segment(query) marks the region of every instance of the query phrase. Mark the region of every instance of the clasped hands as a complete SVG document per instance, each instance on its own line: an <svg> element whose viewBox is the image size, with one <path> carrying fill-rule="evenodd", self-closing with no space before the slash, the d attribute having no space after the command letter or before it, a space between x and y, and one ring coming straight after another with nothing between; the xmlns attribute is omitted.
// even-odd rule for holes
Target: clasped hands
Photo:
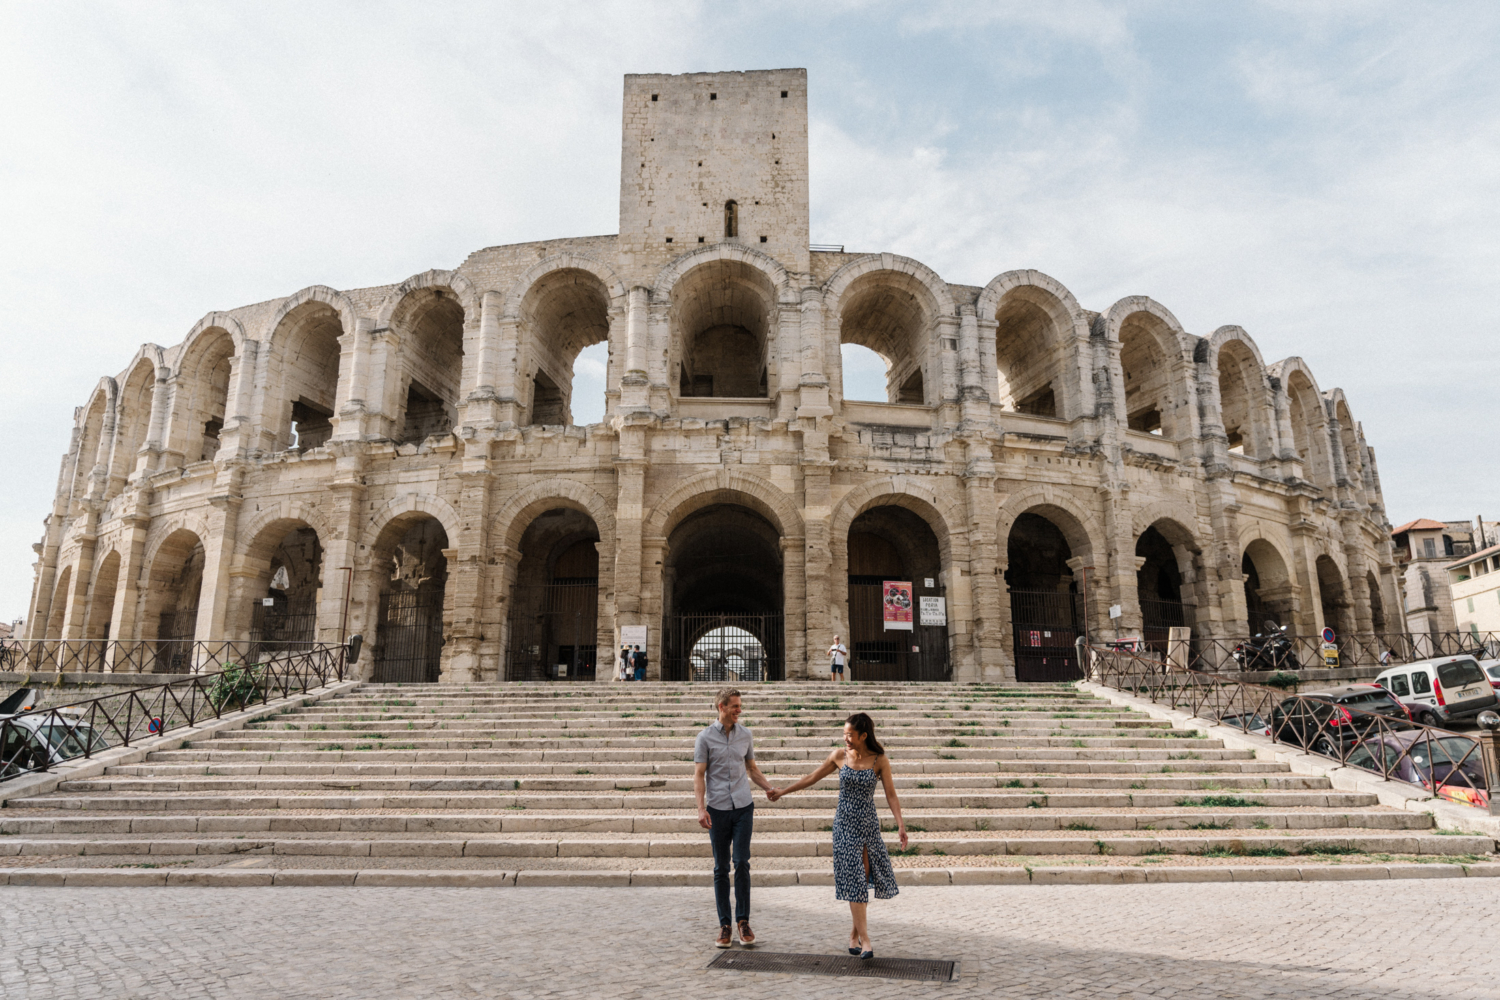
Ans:
<svg viewBox="0 0 1500 1000"><path fill-rule="evenodd" d="M782 796L786 794L785 790L773 787L766 790L766 795L769 802L777 802Z"/></svg>

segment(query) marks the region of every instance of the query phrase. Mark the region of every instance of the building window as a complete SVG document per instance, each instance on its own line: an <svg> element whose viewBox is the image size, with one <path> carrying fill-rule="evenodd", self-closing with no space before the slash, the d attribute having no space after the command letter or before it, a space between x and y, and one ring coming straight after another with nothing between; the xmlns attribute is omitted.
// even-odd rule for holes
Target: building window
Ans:
<svg viewBox="0 0 1500 1000"><path fill-rule="evenodd" d="M1430 537L1423 539L1423 548L1425 556L1429 558L1433 558L1437 556L1436 547L1436 541Z"/></svg>
<svg viewBox="0 0 1500 1000"><path fill-rule="evenodd" d="M1475 610L1473 597L1468 597L1467 600L1467 610L1472 613Z"/></svg>
<svg viewBox="0 0 1500 1000"><path fill-rule="evenodd" d="M738 207L736 201L730 200L725 203L724 210L724 234L726 238L734 238L738 236Z"/></svg>

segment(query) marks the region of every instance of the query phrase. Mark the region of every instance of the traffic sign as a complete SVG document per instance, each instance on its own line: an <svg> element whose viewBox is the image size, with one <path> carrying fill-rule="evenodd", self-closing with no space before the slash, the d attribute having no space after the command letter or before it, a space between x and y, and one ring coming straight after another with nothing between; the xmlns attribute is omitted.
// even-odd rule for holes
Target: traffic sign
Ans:
<svg viewBox="0 0 1500 1000"><path fill-rule="evenodd" d="M1325 627L1322 631L1322 638L1325 643L1333 643L1335 640L1335 631L1330 627Z"/></svg>

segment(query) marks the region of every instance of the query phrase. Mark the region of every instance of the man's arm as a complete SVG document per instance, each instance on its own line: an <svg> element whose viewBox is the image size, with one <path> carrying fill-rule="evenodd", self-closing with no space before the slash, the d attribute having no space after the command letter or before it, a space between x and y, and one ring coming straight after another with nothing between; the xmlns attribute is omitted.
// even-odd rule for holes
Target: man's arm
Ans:
<svg viewBox="0 0 1500 1000"><path fill-rule="evenodd" d="M698 815L700 826L706 829L712 829L712 823L706 807L706 775L707 763L699 763L695 764L694 785Z"/></svg>
<svg viewBox="0 0 1500 1000"><path fill-rule="evenodd" d="M759 769L753 757L748 757L745 762L748 775L752 781L769 795L775 788Z"/></svg>

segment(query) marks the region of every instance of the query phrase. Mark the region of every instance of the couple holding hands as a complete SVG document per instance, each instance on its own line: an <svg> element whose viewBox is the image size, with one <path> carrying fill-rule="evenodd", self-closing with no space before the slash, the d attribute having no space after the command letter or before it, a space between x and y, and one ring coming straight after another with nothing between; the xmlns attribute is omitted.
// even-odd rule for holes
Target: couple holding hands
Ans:
<svg viewBox="0 0 1500 1000"><path fill-rule="evenodd" d="M742 709L742 695L735 688L723 688L716 697L717 720L698 734L694 750L696 799L700 826L710 831L714 860L714 888L720 927L716 947L731 947L736 926L742 945L753 945L756 939L749 925L750 874L749 861L754 809L750 782L762 788L771 802L808 787L836 771L839 775L839 797L833 824L835 899L849 903L852 921L848 953L870 960L875 954L866 923L870 886L880 900L892 898L899 892L874 805L874 789L879 781L898 827L901 848L907 848L908 839L888 757L875 737L873 722L865 712L850 715L843 726L843 747L834 750L816 770L784 788L775 788L756 766L752 732L738 722ZM732 924L729 897L731 866L733 873L735 904Z"/></svg>

